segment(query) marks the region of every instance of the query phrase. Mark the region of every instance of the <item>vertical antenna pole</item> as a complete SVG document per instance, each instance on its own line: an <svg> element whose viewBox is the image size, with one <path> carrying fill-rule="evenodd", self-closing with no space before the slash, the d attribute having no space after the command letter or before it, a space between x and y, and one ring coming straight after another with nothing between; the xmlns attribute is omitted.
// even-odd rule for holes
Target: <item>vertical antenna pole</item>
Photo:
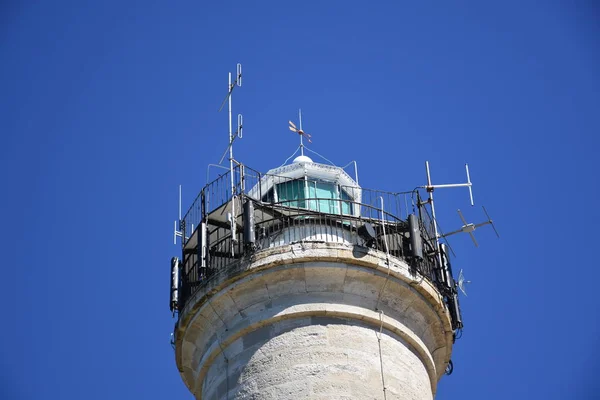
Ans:
<svg viewBox="0 0 600 400"><path fill-rule="evenodd" d="M303 145L303 136L304 135L300 134L300 144L301 156L304 156ZM302 118L301 109L299 109L299 128L302 133Z"/></svg>
<svg viewBox="0 0 600 400"><path fill-rule="evenodd" d="M439 242L439 234L438 234L436 218L434 202L433 195L434 188L431 183L430 170L428 161L426 161L427 185L427 189L429 196L429 201L432 213L434 233L435 237L435 242L436 250L438 254L438 258L441 266L441 256Z"/></svg>
<svg viewBox="0 0 600 400"><path fill-rule="evenodd" d="M431 183L430 170L428 161L426 161L426 166L427 182L427 186L430 187L431 187Z"/></svg>
<svg viewBox="0 0 600 400"><path fill-rule="evenodd" d="M233 88L231 82L232 76L231 78L231 73L229 73L228 86L229 95L228 100L228 108L229 108L228 112L229 122L229 141L230 164L232 165L231 163L233 158L232 143L233 139L232 126L232 93L231 93Z"/></svg>
<svg viewBox="0 0 600 400"><path fill-rule="evenodd" d="M185 225L182 221L181 202L181 185L179 185L179 197L178 216L178 220L174 222L174 245L176 245L176 239L178 236L182 238L182 245L185 240ZM182 231L178 231L178 222L179 224L179 228Z"/></svg>
<svg viewBox="0 0 600 400"><path fill-rule="evenodd" d="M233 88L232 83L232 76L229 72L228 79L228 90L229 94L228 103L229 111L228 109L229 119L229 151L230 171L231 193L231 222L232 246L232 254L234 249L234 243L236 240L236 225L235 221L236 217L235 210L235 186L233 164L233 146L232 117L232 92Z"/></svg>

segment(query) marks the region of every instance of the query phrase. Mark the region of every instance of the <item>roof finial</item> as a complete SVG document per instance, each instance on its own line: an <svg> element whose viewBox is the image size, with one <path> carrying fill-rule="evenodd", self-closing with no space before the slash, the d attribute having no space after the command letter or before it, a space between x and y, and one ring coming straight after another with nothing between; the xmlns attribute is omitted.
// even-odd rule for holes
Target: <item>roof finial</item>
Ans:
<svg viewBox="0 0 600 400"><path fill-rule="evenodd" d="M302 130L302 116L301 109L299 109L299 130L296 126L292 121L289 121L289 129L293 132L295 132L299 134L300 138L300 144L301 156L304 156L304 150L303 137L307 137L306 138L309 143L312 143L310 134L306 133Z"/></svg>
<svg viewBox="0 0 600 400"><path fill-rule="evenodd" d="M299 125L300 129L299 132L303 132L302 127L302 116L301 109L299 109ZM300 142L301 154L303 157L304 153L304 150L302 134L300 134Z"/></svg>

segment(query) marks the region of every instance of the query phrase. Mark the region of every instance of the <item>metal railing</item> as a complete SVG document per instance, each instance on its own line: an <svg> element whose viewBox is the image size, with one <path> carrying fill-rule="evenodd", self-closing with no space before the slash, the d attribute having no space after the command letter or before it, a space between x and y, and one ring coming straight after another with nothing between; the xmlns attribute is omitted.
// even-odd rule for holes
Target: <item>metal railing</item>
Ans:
<svg viewBox="0 0 600 400"><path fill-rule="evenodd" d="M230 171L220 175L203 188L180 222L180 230L184 233L179 309L184 307L189 298L216 278L219 272L236 265L243 259L260 250L285 244L311 241L363 246L385 252L385 239L390 255L407 261L413 272L435 283L435 250L431 245L432 235L431 220L425 210L414 198L414 192L395 193L361 188L357 186L330 186L338 198L319 197L319 185L335 185L315 179L293 178L268 174L263 174L237 163L234 169L234 190L232 194ZM421 259L409 257L409 246L407 217L416 207L419 212L420 229L423 236L426 256ZM244 242L243 225L247 223L244 219L242 204L247 201L252 202L254 210L254 240L252 246ZM359 231L366 223L371 224L376 236L370 238L363 235ZM224 217L232 208L236 213L229 218ZM200 223L204 222L206 232L199 232ZM238 228L232 237L232 223L237 224ZM204 234L207 246L203 249L201 239ZM383 198L384 210L380 209Z"/></svg>
<svg viewBox="0 0 600 400"><path fill-rule="evenodd" d="M294 193L322 182L315 179L296 179L285 176L269 174L264 174L238 163L234 168L234 176L235 196L246 195L256 200L264 201L268 203L294 205L291 199ZM397 193L361 188L357 186L348 186L338 185L337 190L347 196L340 204L339 214L343 212L344 203L355 201L357 209L353 209L353 214L362 216L366 218L375 218L379 211L380 197L384 200L386 214L399 219L406 219L411 211L414 212L414 191ZM210 182L202 189L180 222L180 227L185 228L185 237L190 237L205 216L232 200L230 174L228 170ZM326 212L331 211L319 209L324 203L331 202L339 199L320 198L306 193L302 198L292 199L297 201L296 206ZM278 188L279 195L283 194L284 200L274 198L271 192L274 187ZM359 198L359 201L353 200Z"/></svg>

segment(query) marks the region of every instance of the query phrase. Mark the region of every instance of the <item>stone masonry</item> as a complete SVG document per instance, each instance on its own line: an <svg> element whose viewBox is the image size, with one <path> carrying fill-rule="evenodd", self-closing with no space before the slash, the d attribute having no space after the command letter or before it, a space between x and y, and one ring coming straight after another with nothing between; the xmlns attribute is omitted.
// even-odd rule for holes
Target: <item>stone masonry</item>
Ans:
<svg viewBox="0 0 600 400"><path fill-rule="evenodd" d="M432 399L451 355L453 339L449 314L438 292L430 282L412 273L404 261L372 249L338 243L302 242L259 251L213 276L208 284L186 303L176 328L176 361L183 379L197 399L215 400L236 399L420 399Z"/></svg>

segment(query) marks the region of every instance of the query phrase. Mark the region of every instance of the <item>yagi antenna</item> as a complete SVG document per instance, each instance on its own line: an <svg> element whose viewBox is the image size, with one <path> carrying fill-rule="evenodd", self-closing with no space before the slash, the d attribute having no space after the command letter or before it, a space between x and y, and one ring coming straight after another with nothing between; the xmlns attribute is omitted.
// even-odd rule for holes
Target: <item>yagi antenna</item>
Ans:
<svg viewBox="0 0 600 400"><path fill-rule="evenodd" d="M488 219L488 221L476 226L481 226L486 224L490 224L492 227L497 237L500 238L500 236L494 225L493 221L488 214L487 211L483 205L482 208L485 214Z"/></svg>
<svg viewBox="0 0 600 400"><path fill-rule="evenodd" d="M475 246L478 247L478 244L472 232L476 229L474 224L472 223L467 223L467 222L459 208L456 212L460 215L459 216L464 224L461 228L459 232L464 232L469 234Z"/></svg>
<svg viewBox="0 0 600 400"><path fill-rule="evenodd" d="M491 225L498 238L500 237L498 232L495 227L493 221L489 216L485 208L486 207L482 207L485 214L488 219L487 221L478 224L468 223L464 217L460 209L457 211L464 225L459 229L445 234L439 237L447 237L459 233L468 233L470 236L475 246L478 247L478 243L473 234L473 232L477 228L487 225Z"/></svg>

